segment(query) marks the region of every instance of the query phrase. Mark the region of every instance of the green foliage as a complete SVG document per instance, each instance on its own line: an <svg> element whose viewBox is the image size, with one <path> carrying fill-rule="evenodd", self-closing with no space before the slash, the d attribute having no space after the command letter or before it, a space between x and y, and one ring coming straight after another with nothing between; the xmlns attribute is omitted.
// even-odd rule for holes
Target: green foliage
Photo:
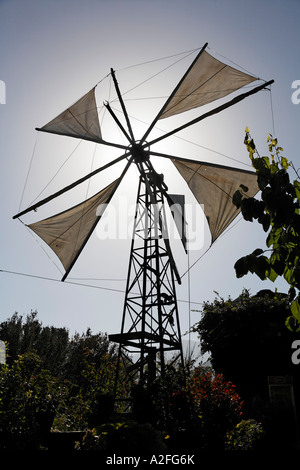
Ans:
<svg viewBox="0 0 300 470"><path fill-rule="evenodd" d="M213 424L215 420L213 417L216 413L221 413L222 418L228 427L235 423L240 417L242 413L243 402L237 393L235 385L231 382L225 380L223 374L218 374L215 376L210 372L204 374L200 368L196 368L193 372L192 376L188 382L187 388L191 395L195 407L196 407L198 416L200 416Z"/></svg>
<svg viewBox="0 0 300 470"><path fill-rule="evenodd" d="M244 290L236 299L216 297L213 302L204 302L201 320L192 327L192 331L198 333L200 339L202 353L209 352L211 356L212 366L217 373L222 373L238 387L239 392L249 405L255 395L264 396L268 393L265 383L265 376L270 375L286 374L290 370L291 362L291 345L296 334L288 330L285 326L285 319L290 313L288 296L283 294L274 294L270 291L262 291L255 295L251 296L248 290Z"/></svg>
<svg viewBox="0 0 300 470"><path fill-rule="evenodd" d="M114 356L107 352L101 356L101 363L92 349L84 348L81 354L82 355L81 370L78 378L76 382L70 382L68 386L68 394L64 403L56 417L53 425L60 430L65 430L63 431L84 429L88 426L93 426L94 420L100 422L110 415L111 409L110 403L114 386L116 371L116 362ZM121 396L120 385L117 389L117 398ZM122 378L122 367L121 365L120 376Z"/></svg>
<svg viewBox="0 0 300 470"><path fill-rule="evenodd" d="M291 183L288 170L291 165L286 158L282 156L283 149L279 147L277 141L270 133L267 140L269 151L269 156L260 157L257 153L253 139L249 136L249 129L246 128L245 142L252 164L256 171L258 185L261 192L261 200L247 196L244 185L234 194L233 203L240 209L245 221L257 220L261 224L264 231L268 233L266 240L266 250L257 249L252 253L239 259L235 264L236 276L240 278L249 272L254 273L263 280L268 279L274 282L278 276L282 276L290 286L289 292L291 303L291 314L286 320L287 327L291 330L300 331L300 211L300 183L297 178Z"/></svg>
<svg viewBox="0 0 300 470"><path fill-rule="evenodd" d="M236 425L234 429L227 433L226 438L226 450L256 450L262 439L264 435L264 431L261 424L252 419L243 420Z"/></svg>
<svg viewBox="0 0 300 470"><path fill-rule="evenodd" d="M141 455L163 452L166 450L165 440L167 436L163 433L153 428L153 426L147 423L137 423L133 421L103 424L93 429L88 430L82 442L77 445L77 450L101 451L108 455L113 455L116 451L118 455Z"/></svg>
<svg viewBox="0 0 300 470"><path fill-rule="evenodd" d="M7 364L10 365L21 355L28 353L32 353L38 355L44 368L60 379L68 381L81 387L85 386L86 379L82 373L87 363L86 359L87 351L90 351L91 360L96 368L101 369L105 369L108 355L114 362L116 358L116 346L109 341L107 335L100 333L93 335L90 329L80 335L78 332L70 339L68 330L65 328L46 327L38 320L36 311L33 311L24 318L17 313L13 314L11 318L1 323L0 324L0 339L6 342L7 346Z"/></svg>
<svg viewBox="0 0 300 470"><path fill-rule="evenodd" d="M93 429L88 430L82 443L77 446L79 450L101 450L109 453L118 448L119 455L138 448L140 452L165 452L177 453L190 452L194 453L205 450L224 450L227 433L234 429L241 418L243 403L232 383L225 380L221 373L215 376L199 367L194 369L185 386L176 378L173 370L168 371L166 379L158 381L151 391L139 390L138 400L142 400L146 409L144 414L134 412L133 417L139 420L106 423Z"/></svg>
<svg viewBox="0 0 300 470"><path fill-rule="evenodd" d="M2 381L4 372L8 374L5 380L14 380L13 385L2 389L2 403L8 402L14 405L16 421L14 427L23 433L29 422L25 425L22 408L18 408L17 403L27 403L23 396L25 392L22 377L18 371L18 366L24 368L21 358L35 357L38 362L38 370L42 371L45 378L45 387L47 382L56 384L55 389L60 391L59 400L55 408L55 417L53 425L55 430L66 431L86 429L90 415L98 412L102 405L98 403L101 397L112 392L114 383L117 357L116 346L109 341L106 335L100 333L93 336L90 329L81 335L77 333L70 339L66 328L44 327L37 317L37 312L32 312L24 318L16 313L9 319L0 324L0 339L6 342L8 352L7 363L2 369L1 373ZM117 396L121 393L121 389L117 389ZM42 376L40 371L38 377Z"/></svg>
<svg viewBox="0 0 300 470"><path fill-rule="evenodd" d="M61 367L64 363L66 359L69 340L69 332L64 328L44 327L37 317L37 311L32 311L25 318L17 313L13 314L11 318L5 321L0 324L0 339L6 341L7 345L7 364L10 365L21 355L31 352L38 355L42 362L44 367L55 375L61 375Z"/></svg>
<svg viewBox="0 0 300 470"><path fill-rule="evenodd" d="M159 378L148 389L136 386L133 392L134 399L133 412L130 420L110 421L111 417L107 412L111 407L111 398L109 394L113 388L116 368L114 349L106 340L106 336L91 335L90 329L83 335L77 335L69 341L65 350L67 354L60 365L56 365L57 377L45 368L46 358L42 359L33 351L38 351L43 328L36 318L36 314L28 316L25 325L15 313L10 326L9 320L0 325L0 332L10 332L8 347L13 339L12 329L16 333L14 343L17 351L24 337L32 339L26 343L30 352L20 355L8 364L2 365L0 369L0 425L1 449L38 449L42 445L47 446L47 437L50 427L55 431L87 430L84 440L76 447L80 450L96 450L112 452L116 449L126 455L131 448L133 455L138 447L140 452L185 452L189 450L195 452L205 449L224 449L226 434L232 430L240 420L242 402L233 385L221 375L214 376L203 372L201 368L193 369L186 382L182 371L170 365L165 379ZM54 341L51 348L60 347L61 343ZM96 416L96 421L90 420Z"/></svg>
<svg viewBox="0 0 300 470"><path fill-rule="evenodd" d="M168 371L166 377L158 377L150 386L147 390L143 387L137 386L133 388L133 399L134 397L133 408L134 416L137 421L146 421L153 424L156 427L160 429L166 429L173 425L174 416L172 407L169 406L174 392L185 388L185 378L184 371L175 367L168 367Z"/></svg>
<svg viewBox="0 0 300 470"><path fill-rule="evenodd" d="M192 398L194 411L198 417L201 428L201 437L200 446L204 449L224 449L224 441L227 431L237 424L241 418L243 406L243 401L237 393L235 385L232 382L225 380L223 374L218 374L214 376L210 372L203 375L201 369L196 368L188 382L187 389Z"/></svg>
<svg viewBox="0 0 300 470"><path fill-rule="evenodd" d="M287 295L278 293L274 295L271 291L262 291L255 295L251 296L249 291L244 289L240 295L235 299L225 299L217 295L212 302L203 302L202 319L192 327L191 331L199 333L202 353L211 352L214 360L215 354L220 350L222 355L236 338L240 343L240 348L245 343L245 350L248 346L247 343L249 338L255 347L262 342L264 337L268 332L268 327L271 323L275 327L276 335L282 332L282 327L286 316L289 311L289 305Z"/></svg>
<svg viewBox="0 0 300 470"><path fill-rule="evenodd" d="M25 444L29 444L33 445L43 432L50 429L54 416L57 405L61 401L64 391L56 379L53 379L48 371L44 370L41 365L41 361L34 353L28 353L18 358L10 367L6 365L1 368L0 373L0 429L2 436L15 439L15 445L21 447ZM44 423L50 427L44 429Z"/></svg>

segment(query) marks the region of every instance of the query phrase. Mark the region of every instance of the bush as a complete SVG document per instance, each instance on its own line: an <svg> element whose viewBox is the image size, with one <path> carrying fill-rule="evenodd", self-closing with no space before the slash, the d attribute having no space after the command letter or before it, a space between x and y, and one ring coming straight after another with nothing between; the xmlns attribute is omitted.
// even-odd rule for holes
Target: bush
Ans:
<svg viewBox="0 0 300 470"><path fill-rule="evenodd" d="M193 446L194 449L203 450L213 449L218 450L224 450L226 432L234 426L240 421L242 413L243 402L236 392L235 387L232 383L225 380L221 373L214 377L211 372L204 374L200 368L196 368L188 381L186 389L173 394L170 405L173 410L173 428L176 424L178 437L176 439L186 446Z"/></svg>
<svg viewBox="0 0 300 470"><path fill-rule="evenodd" d="M138 398L138 418L144 417L144 422L150 422L155 428L166 432L170 436L166 443L169 450L196 452L202 450L214 449L219 450L224 450L226 434L241 421L243 402L237 393L235 387L232 383L225 380L222 374L215 376L210 372L205 372L199 367L194 369L189 379L183 384L181 378L173 372L168 372L167 378L157 380L148 391L144 390L144 395L139 389Z"/></svg>
<svg viewBox="0 0 300 470"><path fill-rule="evenodd" d="M227 433L226 438L226 450L255 450L259 444L264 435L264 432L262 428L261 424L252 419L244 420L238 423L234 429Z"/></svg>
<svg viewBox="0 0 300 470"><path fill-rule="evenodd" d="M134 422L122 422L120 423L113 423L103 424L92 429L88 430L82 442L77 444L77 450L101 451L107 454L116 452L120 455L131 455L153 453L158 452L162 452L167 449L163 441L167 436L156 430L148 423L143 424Z"/></svg>
<svg viewBox="0 0 300 470"><path fill-rule="evenodd" d="M54 418L56 406L60 400L61 389L58 385L56 380L52 378L49 372L41 368L41 361L35 354L29 353L19 357L9 368L7 365L2 366L0 373L0 432L2 437L0 447L5 448L12 446L19 449L38 446L40 441L50 429Z"/></svg>

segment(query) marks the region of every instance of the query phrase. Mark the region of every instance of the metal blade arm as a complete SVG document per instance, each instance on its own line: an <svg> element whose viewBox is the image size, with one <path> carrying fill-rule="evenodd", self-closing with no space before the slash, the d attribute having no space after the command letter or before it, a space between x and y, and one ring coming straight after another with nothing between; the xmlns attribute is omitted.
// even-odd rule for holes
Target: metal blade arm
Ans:
<svg viewBox="0 0 300 470"><path fill-rule="evenodd" d="M204 119L220 112L236 104L246 98L260 91L275 82L271 80L253 89L234 98L230 101L204 114L181 126L167 133L162 136L157 138L152 141L142 146L145 147L150 146L188 127L199 122Z"/></svg>
<svg viewBox="0 0 300 470"><path fill-rule="evenodd" d="M244 173L251 174L256 174L252 170L248 170L219 164L211 162L205 162L197 160L185 158L186 157L180 157L159 152L151 151L150 149L149 153L150 155L157 156L171 160L177 160L183 162L209 166L217 168L222 168L232 170L237 170Z"/></svg>
<svg viewBox="0 0 300 470"><path fill-rule="evenodd" d="M78 136L74 135L70 136L68 133L52 131L41 128L35 128L35 130L42 132L48 133L65 136L74 138L78 138L78 139L90 141L104 145L119 148L125 150L127 147L123 145L111 142L106 141L102 139L86 138L81 137L83 136Z"/></svg>
<svg viewBox="0 0 300 470"><path fill-rule="evenodd" d="M119 88L118 83L116 79L114 70L112 69L111 68L111 73L114 83L117 94L123 111L131 138L132 141L136 140L134 138L134 137L131 125L129 118L123 99Z"/></svg>
<svg viewBox="0 0 300 470"><path fill-rule="evenodd" d="M105 101L104 105L111 115L123 133L130 143L132 144L133 142L131 138L128 134L127 132L114 112L107 101L106 103Z"/></svg>
<svg viewBox="0 0 300 470"><path fill-rule="evenodd" d="M141 143L144 142L151 131L162 114L174 96L184 80L199 58L202 53L206 48L208 44L207 42L202 48L188 69L175 88L153 121L146 132L141 140Z"/></svg>
<svg viewBox="0 0 300 470"><path fill-rule="evenodd" d="M97 225L103 214L102 212L102 214L98 216L85 241L74 259L72 263L64 275L62 279L62 283L66 279L71 270L75 264L77 260L87 243L89 239ZM131 157L122 173L120 177L120 179L114 191L111 195L109 199L106 204L106 208L119 186L125 175L133 160L133 157Z"/></svg>

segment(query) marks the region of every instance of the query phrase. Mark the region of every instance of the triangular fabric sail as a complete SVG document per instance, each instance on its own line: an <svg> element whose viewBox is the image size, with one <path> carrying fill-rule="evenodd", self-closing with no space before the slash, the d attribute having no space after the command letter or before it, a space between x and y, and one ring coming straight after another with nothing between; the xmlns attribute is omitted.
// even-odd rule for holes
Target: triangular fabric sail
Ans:
<svg viewBox="0 0 300 470"><path fill-rule="evenodd" d="M208 222L212 238L212 243L219 237L240 212L232 202L232 198L235 192L242 184L248 188L247 196L252 197L259 191L256 173L248 171L217 165L207 163L195 162L173 159L173 162L179 172L185 180L196 199L202 206Z"/></svg>
<svg viewBox="0 0 300 470"><path fill-rule="evenodd" d="M240 71L218 60L205 51L203 51L167 105L163 109L159 119L166 118L212 102L233 92L257 79L255 77Z"/></svg>
<svg viewBox="0 0 300 470"><path fill-rule="evenodd" d="M98 116L97 106L95 98L95 87L75 103L47 124L37 130L58 134L75 137L96 142L101 142L102 138Z"/></svg>
<svg viewBox="0 0 300 470"><path fill-rule="evenodd" d="M47 243L56 254L62 263L66 271L70 269L79 255L104 211L107 204L110 200L118 186L120 178L118 179L84 202L77 205L68 210L38 222L27 226Z"/></svg>

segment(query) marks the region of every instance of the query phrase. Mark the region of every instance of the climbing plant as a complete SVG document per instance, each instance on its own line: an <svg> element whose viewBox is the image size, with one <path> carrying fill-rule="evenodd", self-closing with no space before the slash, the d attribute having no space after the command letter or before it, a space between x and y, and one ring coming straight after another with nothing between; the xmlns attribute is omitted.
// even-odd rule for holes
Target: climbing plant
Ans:
<svg viewBox="0 0 300 470"><path fill-rule="evenodd" d="M253 166L256 171L260 197L247 197L247 187L243 185L234 193L233 202L240 209L244 219L251 222L256 220L267 234L266 241L266 248L258 248L251 253L239 259L234 266L238 279L250 272L259 276L262 280L268 279L274 282L278 276L283 277L289 285L289 296L291 313L286 320L286 324L289 329L295 331L300 331L300 183L298 175L292 163L282 155L283 149L279 146L276 138L269 134L267 140L269 152L268 156L260 156L247 127L244 142ZM291 168L295 171L296 177L292 182L288 172Z"/></svg>

